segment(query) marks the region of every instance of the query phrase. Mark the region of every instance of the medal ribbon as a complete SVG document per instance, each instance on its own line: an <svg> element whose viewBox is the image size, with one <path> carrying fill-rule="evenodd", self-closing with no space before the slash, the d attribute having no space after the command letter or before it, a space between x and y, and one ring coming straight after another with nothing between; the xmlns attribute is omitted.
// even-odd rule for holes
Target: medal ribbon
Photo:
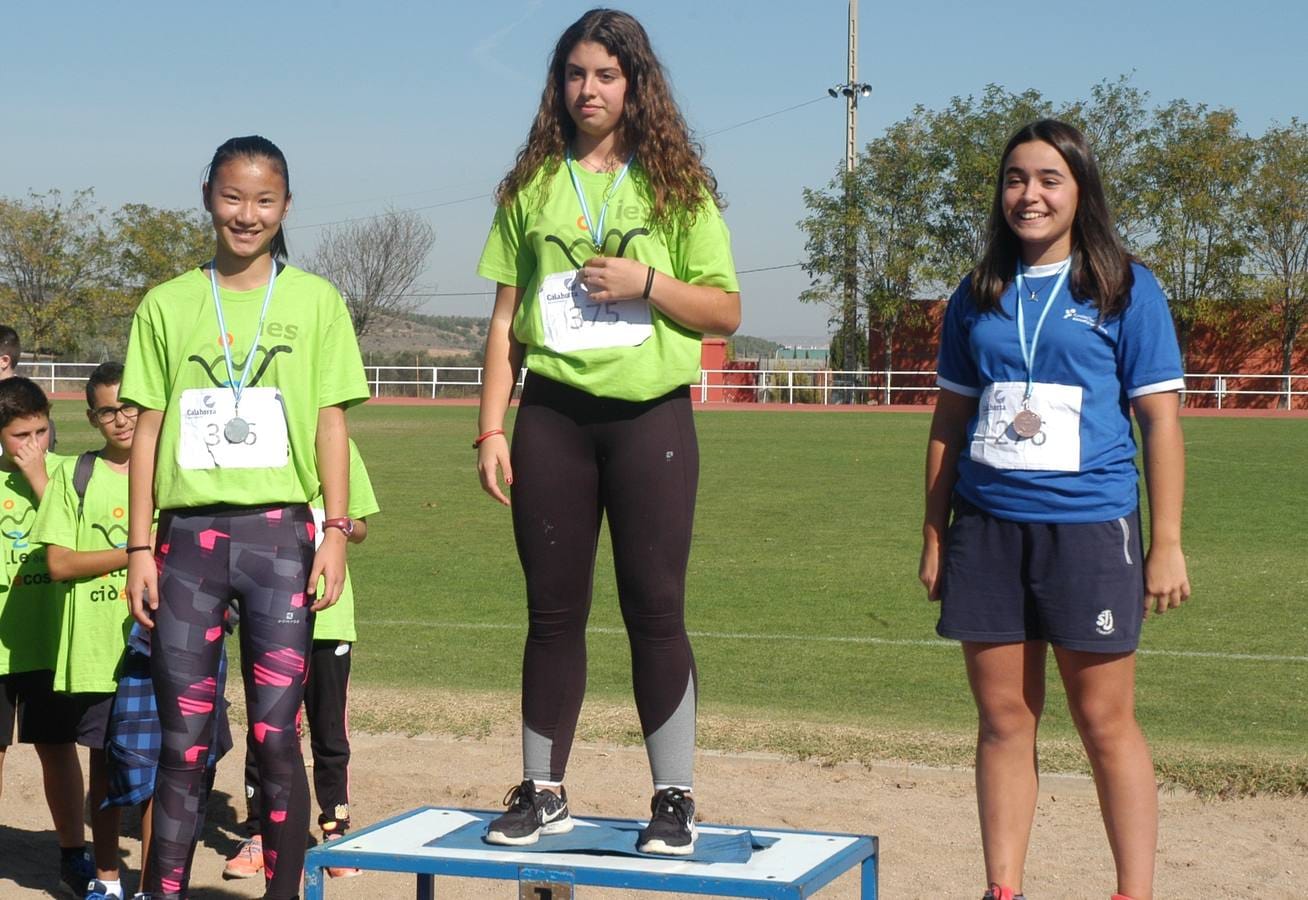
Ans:
<svg viewBox="0 0 1308 900"><path fill-rule="evenodd" d="M596 249L602 254L603 250L603 230L609 203L627 174L634 155L629 156L611 185L605 192L597 223L592 220L586 197L574 168L570 147L565 154L565 162L585 221Z"/></svg>
<svg viewBox="0 0 1308 900"><path fill-rule="evenodd" d="M215 309L220 331L220 342L223 348L229 387L233 392L235 409L239 412L239 403L252 367L254 353L258 346L273 290L277 273L277 266L275 258L271 263L271 270L256 332L252 343L239 382L235 376L231 349L225 322L218 284L216 278L216 259L210 266L210 278Z"/></svg>
<svg viewBox="0 0 1308 900"><path fill-rule="evenodd" d="M1059 273L1053 288L1037 321L1028 352L1025 328L1023 294L1027 289L1025 283L1026 267L1019 261L1015 282L1017 297L1017 323L1020 347L1027 373L1026 386L1024 397L1024 404L1029 401L1033 391L1033 363L1040 333L1045 320L1070 271L1070 259Z"/></svg>

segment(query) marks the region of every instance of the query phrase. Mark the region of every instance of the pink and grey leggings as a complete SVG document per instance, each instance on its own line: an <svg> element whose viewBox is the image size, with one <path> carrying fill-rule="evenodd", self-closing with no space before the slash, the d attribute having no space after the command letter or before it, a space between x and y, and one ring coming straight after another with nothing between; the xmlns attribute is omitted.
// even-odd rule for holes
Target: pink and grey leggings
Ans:
<svg viewBox="0 0 1308 900"><path fill-rule="evenodd" d="M161 514L158 532L159 606L156 612L151 667L162 729L162 747L156 780L150 892L158 898L185 897L205 791L205 764L216 703L216 677L223 636L223 614L230 597L239 601L241 658L249 721L265 796L261 825L268 899L298 897L308 831L309 793L295 722L303 696L314 619L305 589L314 554L314 525L306 505L259 507L214 507L168 510Z"/></svg>

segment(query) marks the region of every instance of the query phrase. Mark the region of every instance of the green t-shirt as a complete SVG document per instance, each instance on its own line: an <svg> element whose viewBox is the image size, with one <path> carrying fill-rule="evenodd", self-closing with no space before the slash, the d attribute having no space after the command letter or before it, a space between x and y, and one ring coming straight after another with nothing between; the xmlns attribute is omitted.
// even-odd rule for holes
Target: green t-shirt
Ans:
<svg viewBox="0 0 1308 900"><path fill-rule="evenodd" d="M0 675L54 668L60 623L62 588L50 577L44 548L35 542L32 535L37 516L37 503L28 482L20 472L0 471L0 550L4 556L0 571ZM52 476L71 462L69 457L46 454L46 470Z"/></svg>
<svg viewBox="0 0 1308 900"><path fill-rule="evenodd" d="M170 509L218 504L247 505L306 502L321 491L316 468L315 436L319 408L360 402L370 395L350 316L337 290L327 280L287 265L278 275L239 413L248 423L245 440L234 443L226 438L232 399L208 272L195 268L149 291L134 315L120 397L164 414L158 441L154 491L157 508ZM266 290L263 286L248 292L220 292L235 376L238 380L255 335Z"/></svg>
<svg viewBox="0 0 1308 900"><path fill-rule="evenodd" d="M333 640L353 642L357 640L354 612L354 600L351 577L347 566L344 588L337 603L315 615L313 638L317 640ZM364 519L380 511L366 468L352 438L349 442L349 500L347 514L352 519ZM322 497L318 496L309 503L317 526L317 534L321 537L322 530L321 525L325 518Z"/></svg>
<svg viewBox="0 0 1308 900"><path fill-rule="evenodd" d="M57 584L63 595L62 614L55 668L55 690L67 692L113 692L117 686L117 671L133 619L125 595L126 568L109 573ZM33 540L44 545L55 545L77 551L98 551L125 547L127 538L128 475L114 471L101 459L97 459L86 490L82 518L77 517L78 500L73 483L75 463L62 466L50 480L33 529Z"/></svg>
<svg viewBox="0 0 1308 900"><path fill-rule="evenodd" d="M548 276L578 269L594 252L568 168L561 163L551 175L545 165L511 203L498 209L477 270L480 276L524 290L514 322L514 335L525 347L524 363L529 370L599 396L638 401L653 398L699 380L701 335L678 324L638 298L614 304L579 303L571 313L578 328L598 334L600 329L585 329L581 320L624 316L649 318L649 335L636 345L574 348L575 342L550 337L567 331L561 326L547 327L547 305L558 310L558 282ZM654 232L650 227L651 195L647 175L635 161L609 200L604 228L605 254L634 259L689 284L713 286L729 292L739 291L727 228L712 198L706 197L690 225L678 224ZM617 177L612 173L593 173L573 164L596 226L605 199Z"/></svg>

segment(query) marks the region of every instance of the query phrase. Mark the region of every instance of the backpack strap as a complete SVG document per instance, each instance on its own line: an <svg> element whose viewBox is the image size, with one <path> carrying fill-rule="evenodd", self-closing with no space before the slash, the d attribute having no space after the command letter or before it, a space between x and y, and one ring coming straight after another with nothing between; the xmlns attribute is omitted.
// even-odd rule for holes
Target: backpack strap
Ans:
<svg viewBox="0 0 1308 900"><path fill-rule="evenodd" d="M80 522L83 515L84 502L87 489L93 473L96 459L98 455L98 451L86 451L79 455L75 467L72 479L72 485L78 497L77 517Z"/></svg>

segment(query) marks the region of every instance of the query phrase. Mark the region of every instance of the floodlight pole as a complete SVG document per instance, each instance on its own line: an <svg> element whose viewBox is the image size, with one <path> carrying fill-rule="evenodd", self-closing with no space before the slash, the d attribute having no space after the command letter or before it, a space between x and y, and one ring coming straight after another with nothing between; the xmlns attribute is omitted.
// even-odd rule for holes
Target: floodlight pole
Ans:
<svg viewBox="0 0 1308 900"><path fill-rule="evenodd" d="M858 0L849 0L847 82L829 89L831 97L845 96L846 107L844 210L845 214L844 233L843 297L841 312L841 336L842 368L848 371L857 368L859 335L858 322L857 246L858 234L856 211L853 206L852 188L857 154L857 110L859 97L870 95L870 85L857 81L857 50Z"/></svg>

